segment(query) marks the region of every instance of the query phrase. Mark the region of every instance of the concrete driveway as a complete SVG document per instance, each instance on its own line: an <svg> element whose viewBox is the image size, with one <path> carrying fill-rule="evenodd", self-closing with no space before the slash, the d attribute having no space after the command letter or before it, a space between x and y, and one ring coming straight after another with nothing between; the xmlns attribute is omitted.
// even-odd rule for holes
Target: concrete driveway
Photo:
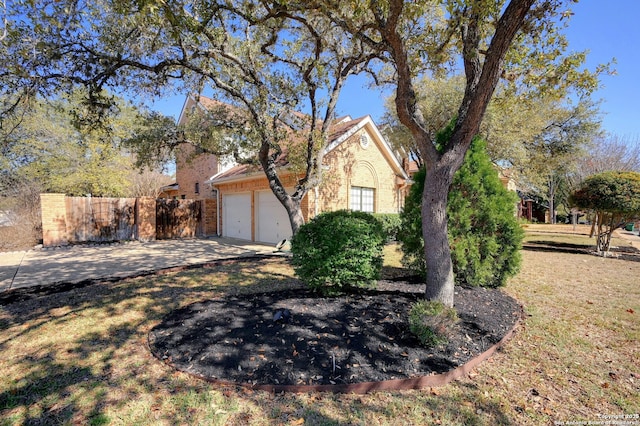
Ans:
<svg viewBox="0 0 640 426"><path fill-rule="evenodd" d="M199 264L226 259L254 256L258 254L271 254L277 251L274 246L223 238L205 239L165 240L142 243L134 242L90 246L82 245L51 249L38 249L16 252L0 253L0 292L28 287L36 287L64 283L74 283L90 280L128 277L179 266Z"/></svg>

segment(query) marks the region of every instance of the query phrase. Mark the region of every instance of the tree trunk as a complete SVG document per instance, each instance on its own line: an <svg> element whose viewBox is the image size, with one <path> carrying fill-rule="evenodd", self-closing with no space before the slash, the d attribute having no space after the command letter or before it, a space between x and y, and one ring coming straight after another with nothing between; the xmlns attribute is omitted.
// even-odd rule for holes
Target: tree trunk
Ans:
<svg viewBox="0 0 640 426"><path fill-rule="evenodd" d="M305 186L299 186L296 190L293 196L287 193L281 180L278 175L274 159L269 153L270 146L267 142L263 142L259 154L259 160L262 165L270 187L273 193L283 206L287 212L289 218L292 231L292 236L296 234L305 221L301 208L301 202L308 191Z"/></svg>
<svg viewBox="0 0 640 426"><path fill-rule="evenodd" d="M552 224L556 224L555 211L555 183L553 180L553 176L550 177L549 186L549 207L550 223Z"/></svg>
<svg viewBox="0 0 640 426"><path fill-rule="evenodd" d="M292 235L296 234L300 228L305 222L301 207L301 202L307 192L306 190L299 188L293 196L287 193L281 182L277 177L278 176L270 173L267 173L269 184L272 191L276 197L281 203L287 212L292 230Z"/></svg>
<svg viewBox="0 0 640 426"><path fill-rule="evenodd" d="M487 107L499 80L505 55L535 0L510 0L498 22L488 49L481 56L480 48L483 37L480 22L482 3L473 2L463 14L468 18L460 28L466 84L465 91L451 139L442 153L438 151L426 128L424 118L419 108L414 83L417 74L410 56L408 43L401 33L402 16L406 0L387 1L388 8L378 7L377 2L372 2L372 12L380 18L377 23L383 49L391 55L396 70L396 111L400 122L405 125L414 138L426 165L427 171L422 200L422 224L427 272L425 297L429 300L438 300L448 306L453 306L454 284L453 271L447 232L447 220L446 209L449 189L454 173L460 166L473 137L477 134ZM382 9L386 12L384 18L380 13Z"/></svg>
<svg viewBox="0 0 640 426"><path fill-rule="evenodd" d="M450 248L448 239L447 216L447 207L448 195L451 179L446 168L437 165L427 169L422 200L422 228L425 246L426 274L426 287L425 296L427 300L436 300L441 302L446 306L452 307L454 302L454 279Z"/></svg>
<svg viewBox="0 0 640 426"><path fill-rule="evenodd" d="M288 196L288 200L285 202L283 204L287 212L290 222L292 231L292 235L296 234L300 228L305 222L304 217L302 213L301 206L301 200L297 200L290 196Z"/></svg>

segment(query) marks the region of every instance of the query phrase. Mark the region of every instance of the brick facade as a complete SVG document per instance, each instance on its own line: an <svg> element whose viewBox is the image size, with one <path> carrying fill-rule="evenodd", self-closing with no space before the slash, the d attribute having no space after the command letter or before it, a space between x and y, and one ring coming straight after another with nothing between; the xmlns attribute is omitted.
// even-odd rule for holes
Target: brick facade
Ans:
<svg viewBox="0 0 640 426"><path fill-rule="evenodd" d="M45 247L67 245L68 241L66 227L66 207L65 194L54 193L50 194L40 194L43 235L43 244Z"/></svg>
<svg viewBox="0 0 640 426"><path fill-rule="evenodd" d="M372 188L374 192L374 213L398 213L404 204L404 198L396 179L396 173L390 166L379 145L381 141L376 141L376 135L366 129L362 129L325 156L324 162L329 166L329 170L325 171L323 182L320 188L319 212L343 209L349 209L351 205L351 199L350 188L355 187ZM369 141L365 144L361 143L363 135Z"/></svg>
<svg viewBox="0 0 640 426"><path fill-rule="evenodd" d="M211 198L213 195L210 188L204 182L211 177L218 173L219 167L218 161L216 156L211 154L202 154L194 156L194 148L191 146L184 146L177 152L176 167L176 181L179 185L179 189L175 195L179 198L192 199L197 200ZM198 192L196 192L196 184L198 188Z"/></svg>
<svg viewBox="0 0 640 426"><path fill-rule="evenodd" d="M323 160L323 178L320 186L309 191L300 204L306 222L321 212L351 208L351 187L366 188L366 194L373 192L373 211L377 213L398 213L404 204L408 176L369 116L354 120L348 117L335 124L329 151ZM257 228L263 226L259 234L270 225L258 225L257 221L279 214L278 227L283 223L282 214L265 206L263 211L261 191L271 191L263 171L239 167L220 173L220 166L215 156L204 154L194 157L194 148L185 146L178 152L176 176L179 190L170 195L187 198L215 200L219 205L206 204L206 223L216 224L215 231L220 235L227 230L234 229L229 234L247 237L249 228L252 241L256 239ZM232 202L240 204L233 209L250 209L250 215L234 218L241 228L226 228L224 214L225 198L233 194L248 194L249 198L237 198ZM184 123L187 114L192 114L195 108L215 108L217 101L201 97L199 104L190 96L185 102L179 122ZM280 178L285 188L295 188L298 178L285 169L280 169ZM258 210L268 213L257 218ZM217 176L210 185L205 185L213 176ZM200 191L195 192L196 182ZM214 218L212 209L216 210Z"/></svg>
<svg viewBox="0 0 640 426"><path fill-rule="evenodd" d="M156 199L151 197L142 197L137 199L136 206L137 237L138 240L143 241L151 241L156 239Z"/></svg>
<svg viewBox="0 0 640 426"><path fill-rule="evenodd" d="M301 207L305 222L323 212L350 208L350 187L355 186L374 189L374 213L398 213L404 204L404 179L398 182L397 175L383 154L380 146L381 142L376 134L365 128L354 134L325 156L324 163L327 169L323 174L323 181L318 189L309 191L302 201ZM256 240L256 192L270 190L267 180L263 172L255 172L254 174L228 183L221 183L214 186L220 191L221 202L229 194L251 193L251 239ZM294 187L298 178L291 174L285 173L280 176L285 187ZM220 208L220 232L224 229L224 214ZM368 139L368 144L362 144L361 139L364 134Z"/></svg>
<svg viewBox="0 0 640 426"><path fill-rule="evenodd" d="M217 211L218 207L216 198L203 200L202 211L202 231L205 236L215 236L218 234L217 223Z"/></svg>

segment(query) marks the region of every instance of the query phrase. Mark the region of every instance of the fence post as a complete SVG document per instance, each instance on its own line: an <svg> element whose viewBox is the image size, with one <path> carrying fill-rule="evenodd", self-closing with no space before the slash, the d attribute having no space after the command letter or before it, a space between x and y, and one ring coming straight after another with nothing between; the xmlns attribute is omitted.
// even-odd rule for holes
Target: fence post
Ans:
<svg viewBox="0 0 640 426"><path fill-rule="evenodd" d="M152 197L141 197L137 199L136 206L137 230L137 239L140 241L151 241L156 239L156 199Z"/></svg>
<svg viewBox="0 0 640 426"><path fill-rule="evenodd" d="M66 209L65 194L55 193L40 194L42 224L43 242L43 247L68 245L68 239L66 225Z"/></svg>

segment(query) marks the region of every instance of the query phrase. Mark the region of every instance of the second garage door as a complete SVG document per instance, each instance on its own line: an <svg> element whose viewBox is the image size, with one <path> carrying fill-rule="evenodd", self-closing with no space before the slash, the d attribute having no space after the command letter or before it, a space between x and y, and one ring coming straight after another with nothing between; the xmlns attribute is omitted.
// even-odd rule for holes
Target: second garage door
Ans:
<svg viewBox="0 0 640 426"><path fill-rule="evenodd" d="M285 239L290 239L292 235L291 227L289 219L285 209L280 202L270 190L266 191L261 191L256 193L256 201L257 209L256 216L257 220L256 233L256 240L261 242L272 243L277 243Z"/></svg>
<svg viewBox="0 0 640 426"><path fill-rule="evenodd" d="M227 237L251 240L251 194L232 194L223 196L223 235Z"/></svg>

